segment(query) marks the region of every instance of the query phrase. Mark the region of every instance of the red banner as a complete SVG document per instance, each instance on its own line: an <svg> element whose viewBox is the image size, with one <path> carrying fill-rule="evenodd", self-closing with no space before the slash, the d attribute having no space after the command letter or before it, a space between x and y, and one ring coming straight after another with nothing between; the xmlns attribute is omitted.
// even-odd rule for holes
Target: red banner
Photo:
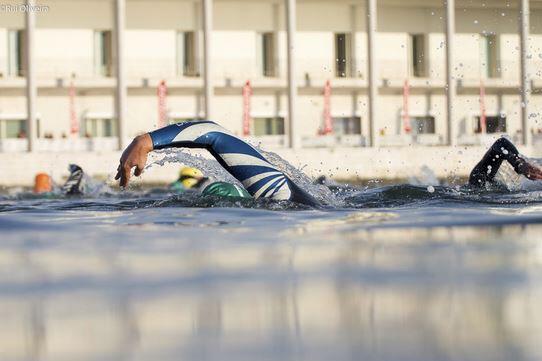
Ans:
<svg viewBox="0 0 542 361"><path fill-rule="evenodd" d="M245 85L244 85L242 90L243 102L243 136L247 136L250 135L251 107L251 97L253 93L250 81L246 81Z"/></svg>
<svg viewBox="0 0 542 361"><path fill-rule="evenodd" d="M76 112L75 107L75 100L76 92L74 84L72 79L69 88L69 107L70 129L70 134L73 135L77 135L79 132L79 126Z"/></svg>
<svg viewBox="0 0 542 361"><path fill-rule="evenodd" d="M168 125L167 106L167 88L166 83L163 79L159 84L157 89L158 103L158 129Z"/></svg>
<svg viewBox="0 0 542 361"><path fill-rule="evenodd" d="M486 120L486 116L485 95L485 87L483 82L481 79L480 84L480 127L481 133L486 133L487 131Z"/></svg>
<svg viewBox="0 0 542 361"><path fill-rule="evenodd" d="M403 127L405 133L409 134L411 131L411 125L409 111L409 104L410 88L408 79L406 79L404 83L403 92L403 115L402 113Z"/></svg>
<svg viewBox="0 0 542 361"><path fill-rule="evenodd" d="M323 93L324 97L324 108L323 112L324 124L323 130L321 132L322 135L332 134L333 130L332 126L331 105L331 94L332 90L330 81L328 79L325 84Z"/></svg>

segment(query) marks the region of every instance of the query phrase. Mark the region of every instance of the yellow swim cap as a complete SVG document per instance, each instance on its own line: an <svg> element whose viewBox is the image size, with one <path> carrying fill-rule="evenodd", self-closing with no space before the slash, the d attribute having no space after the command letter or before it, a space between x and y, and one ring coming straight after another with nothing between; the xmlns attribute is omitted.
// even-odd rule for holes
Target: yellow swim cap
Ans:
<svg viewBox="0 0 542 361"><path fill-rule="evenodd" d="M179 177L186 177L197 178L201 178L203 177L203 173L198 169L193 167L183 167L180 172L179 175Z"/></svg>
<svg viewBox="0 0 542 361"><path fill-rule="evenodd" d="M198 184L199 181L203 178L203 174L199 169L192 167L183 167L180 172L179 176L179 180L183 186L184 188L189 189L193 187Z"/></svg>

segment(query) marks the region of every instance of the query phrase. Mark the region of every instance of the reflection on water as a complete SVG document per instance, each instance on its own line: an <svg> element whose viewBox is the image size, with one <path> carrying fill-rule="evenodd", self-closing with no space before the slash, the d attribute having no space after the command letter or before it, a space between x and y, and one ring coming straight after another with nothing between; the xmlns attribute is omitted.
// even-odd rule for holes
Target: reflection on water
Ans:
<svg viewBox="0 0 542 361"><path fill-rule="evenodd" d="M164 208L115 212L52 212L3 215L0 219L3 234L0 249L0 360L88 360L121 359L154 360L160 359L303 360L360 359L371 360L536 360L542 358L542 277L542 225L519 225L483 227L372 227L403 219L408 224L410 210L371 212L274 212L253 210ZM512 211L499 210L507 218Z"/></svg>

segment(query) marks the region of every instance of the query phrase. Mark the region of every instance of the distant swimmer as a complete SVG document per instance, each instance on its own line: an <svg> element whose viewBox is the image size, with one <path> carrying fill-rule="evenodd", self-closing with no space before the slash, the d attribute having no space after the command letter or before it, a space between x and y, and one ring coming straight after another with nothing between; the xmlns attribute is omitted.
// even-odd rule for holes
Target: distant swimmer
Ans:
<svg viewBox="0 0 542 361"><path fill-rule="evenodd" d="M538 167L530 163L524 158L520 156L516 147L507 138L500 138L491 146L482 159L473 169L470 174L469 181L469 185L477 187L482 187L489 183L494 183L496 174L505 159L513 168L515 172L531 180L542 180L542 170Z"/></svg>
<svg viewBox="0 0 542 361"><path fill-rule="evenodd" d="M50 176L48 174L44 173L38 173L35 177L33 192L37 194L41 194L48 193L52 192L53 186L52 180Z"/></svg>
<svg viewBox="0 0 542 361"><path fill-rule="evenodd" d="M70 172L70 174L68 178L62 187L62 192L66 195L80 195L84 194L84 186L85 186L83 169L79 166L75 164L70 164L68 168Z"/></svg>
<svg viewBox="0 0 542 361"><path fill-rule="evenodd" d="M174 182L170 185L170 189L180 193L190 190L202 190L202 195L210 195L222 197L243 198L252 198L252 196L243 188L237 185L231 183L218 181L212 182L209 178L204 176L200 170L194 167L182 167L178 180Z"/></svg>
<svg viewBox="0 0 542 361"><path fill-rule="evenodd" d="M179 192L183 192L192 189L192 190L201 188L208 180L203 174L200 170L194 167L183 167L180 171L178 179L174 182L170 184L170 189Z"/></svg>
<svg viewBox="0 0 542 361"><path fill-rule="evenodd" d="M74 164L70 164L69 167L70 175L62 187L60 187L61 193L65 195L80 195L84 193L84 174L82 168ZM53 195L54 188L59 189L54 184L50 175L43 173L38 173L35 177L33 192L37 194Z"/></svg>
<svg viewBox="0 0 542 361"><path fill-rule="evenodd" d="M146 165L148 153L154 150L178 147L207 149L220 164L241 183L246 191L254 198L268 198L276 200L285 200L319 207L319 202L309 194L296 185L291 179L275 166L268 161L257 150L222 127L211 121L189 121L170 125L136 137L128 147L123 151L115 179L120 179L120 185L123 187L127 185L130 179L131 169L135 167L134 175L139 176Z"/></svg>

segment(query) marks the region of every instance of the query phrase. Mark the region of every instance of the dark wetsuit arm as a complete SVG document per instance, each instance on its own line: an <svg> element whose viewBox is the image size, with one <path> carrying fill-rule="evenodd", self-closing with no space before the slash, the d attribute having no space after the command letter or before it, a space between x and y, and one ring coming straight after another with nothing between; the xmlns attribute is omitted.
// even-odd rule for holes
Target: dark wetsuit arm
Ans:
<svg viewBox="0 0 542 361"><path fill-rule="evenodd" d="M493 182L496 175L503 161L505 160L510 163L516 172L520 174L524 174L523 166L527 163L520 155L517 149L510 141L505 138L500 138L491 146L482 159L472 170L469 179L469 184L475 186L484 186L486 182Z"/></svg>
<svg viewBox="0 0 542 361"><path fill-rule="evenodd" d="M246 190L255 198L268 198L280 200L289 200L314 206L319 205L314 198L295 184L281 171L269 162L255 149L247 143L228 132L226 129L211 121L192 121L170 125L149 133L152 140L154 149L161 149L175 147L200 148L207 149L226 170L242 183Z"/></svg>

